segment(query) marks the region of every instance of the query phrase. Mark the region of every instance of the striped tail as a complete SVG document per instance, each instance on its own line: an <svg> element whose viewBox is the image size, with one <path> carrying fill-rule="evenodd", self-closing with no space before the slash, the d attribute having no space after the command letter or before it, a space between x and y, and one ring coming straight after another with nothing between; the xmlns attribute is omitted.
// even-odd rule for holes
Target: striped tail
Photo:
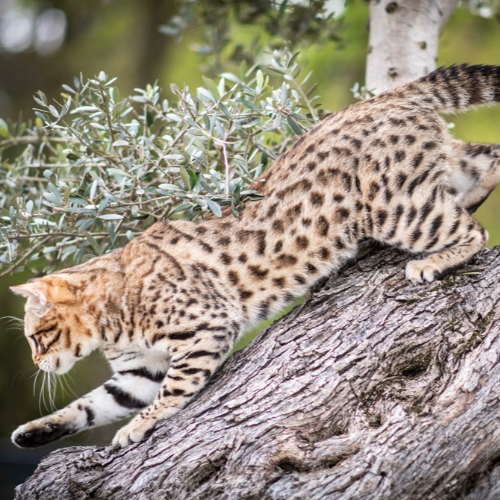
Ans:
<svg viewBox="0 0 500 500"><path fill-rule="evenodd" d="M474 106L500 103L500 66L484 65L471 65L463 64L458 66L442 67L407 85L412 92L418 91L422 96L422 100L438 112L447 113L453 113L459 111L464 111Z"/></svg>

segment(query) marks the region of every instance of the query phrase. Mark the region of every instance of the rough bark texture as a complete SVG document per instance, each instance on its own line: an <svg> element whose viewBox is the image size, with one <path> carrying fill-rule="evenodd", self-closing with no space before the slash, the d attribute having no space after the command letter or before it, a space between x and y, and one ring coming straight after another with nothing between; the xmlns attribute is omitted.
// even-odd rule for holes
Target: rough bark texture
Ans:
<svg viewBox="0 0 500 500"><path fill-rule="evenodd" d="M387 250L373 253L330 280L304 304L260 335L251 345L228 360L207 388L185 410L161 424L147 441L121 450L91 447L67 448L46 456L33 476L17 489L17 499L216 499L372 499L471 499L483 500L500 498L500 422L498 418L500 395L500 248L483 251L472 263L467 274L455 274L439 282L419 286L405 281L403 270L407 255Z"/></svg>
<svg viewBox="0 0 500 500"><path fill-rule="evenodd" d="M418 78L435 69L436 64L439 32L444 26L458 4L458 0L370 0L370 33L367 63L366 86L369 90L373 90L377 93Z"/></svg>

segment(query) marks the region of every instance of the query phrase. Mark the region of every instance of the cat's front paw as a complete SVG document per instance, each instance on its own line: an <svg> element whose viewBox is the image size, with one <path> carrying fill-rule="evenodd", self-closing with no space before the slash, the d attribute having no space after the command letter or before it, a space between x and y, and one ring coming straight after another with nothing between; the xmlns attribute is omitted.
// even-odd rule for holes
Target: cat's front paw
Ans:
<svg viewBox="0 0 500 500"><path fill-rule="evenodd" d="M138 414L135 418L117 432L112 442L112 446L117 446L124 447L130 444L141 441L151 433L155 425L156 421L151 421L150 419L144 418Z"/></svg>
<svg viewBox="0 0 500 500"><path fill-rule="evenodd" d="M67 424L62 424L50 419L39 419L20 426L12 435L11 440L17 446L23 448L34 448L56 440L70 434L76 432L70 428Z"/></svg>

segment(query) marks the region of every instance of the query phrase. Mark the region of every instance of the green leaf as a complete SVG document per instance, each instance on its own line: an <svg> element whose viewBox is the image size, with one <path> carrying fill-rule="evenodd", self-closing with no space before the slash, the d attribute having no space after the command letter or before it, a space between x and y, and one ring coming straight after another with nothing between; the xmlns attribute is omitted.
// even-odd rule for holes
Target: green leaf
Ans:
<svg viewBox="0 0 500 500"><path fill-rule="evenodd" d="M107 172L110 174L116 175L129 177L129 178L133 176L130 173L123 170L112 167L111 167L107 169Z"/></svg>
<svg viewBox="0 0 500 500"><path fill-rule="evenodd" d="M219 90L216 84L210 79L202 75L202 79L204 83L208 88L211 92L212 94L218 98L220 98Z"/></svg>
<svg viewBox="0 0 500 500"><path fill-rule="evenodd" d="M0 118L0 136L4 138L9 138L10 136L10 134L9 129L7 124L4 120Z"/></svg>
<svg viewBox="0 0 500 500"><path fill-rule="evenodd" d="M264 83L264 77L262 71L259 69L256 74L256 79L257 85L256 89L259 94L262 91Z"/></svg>
<svg viewBox="0 0 500 500"><path fill-rule="evenodd" d="M295 120L289 116L288 115L287 120L288 122L293 131L298 135L302 135L304 132Z"/></svg>
<svg viewBox="0 0 500 500"><path fill-rule="evenodd" d="M98 209L98 214L99 214L103 211L104 211L108 204L109 200L110 199L106 196L104 196L99 204Z"/></svg>
<svg viewBox="0 0 500 500"><path fill-rule="evenodd" d="M86 237L88 241L92 247L94 251L97 255L101 255L101 250L97 242L93 236L89 233L88 234L87 232Z"/></svg>
<svg viewBox="0 0 500 500"><path fill-rule="evenodd" d="M180 175L185 185L188 190L191 188L190 183L190 176L185 168L186 167L180 166Z"/></svg>
<svg viewBox="0 0 500 500"><path fill-rule="evenodd" d="M220 76L225 79L235 83L242 83L240 79L235 75L231 73L229 73L225 72L227 73L222 73Z"/></svg>
<svg viewBox="0 0 500 500"><path fill-rule="evenodd" d="M198 177L196 173L190 168L189 167L188 171L190 183L190 188L193 189L196 185L198 181Z"/></svg>
<svg viewBox="0 0 500 500"><path fill-rule="evenodd" d="M214 103L218 102L217 101L217 100L210 91L202 87L199 87L197 90L198 96L202 96L206 98L207 98Z"/></svg>
<svg viewBox="0 0 500 500"><path fill-rule="evenodd" d="M207 200L207 205L211 212L217 217L222 217L222 214L220 205L219 205L212 200L208 199L210 200Z"/></svg>

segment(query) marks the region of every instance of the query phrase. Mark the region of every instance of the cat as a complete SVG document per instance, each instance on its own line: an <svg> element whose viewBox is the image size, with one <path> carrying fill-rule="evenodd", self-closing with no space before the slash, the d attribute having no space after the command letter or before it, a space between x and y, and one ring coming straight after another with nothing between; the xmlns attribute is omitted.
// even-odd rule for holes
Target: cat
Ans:
<svg viewBox="0 0 500 500"><path fill-rule="evenodd" d="M456 112L481 104L500 102L500 66L462 65L436 70L425 77L353 105L329 117L294 143L253 185L265 198L246 207L239 219L230 215L193 222L183 221L160 221L122 248L79 265L11 288L26 297L25 334L31 347L35 366L48 372L65 373L78 360L98 348L103 351L115 373L108 382L55 413L20 426L11 438L19 447L35 447L76 432L139 413L113 437L113 445L123 446L143 440L159 421L176 413L201 389L228 354L241 332L278 312L355 255L360 242L368 238L423 256L406 264L406 277L416 282L431 282L470 260L487 242L487 233L470 215L500 181L500 145L468 144L452 139L437 112Z"/></svg>

